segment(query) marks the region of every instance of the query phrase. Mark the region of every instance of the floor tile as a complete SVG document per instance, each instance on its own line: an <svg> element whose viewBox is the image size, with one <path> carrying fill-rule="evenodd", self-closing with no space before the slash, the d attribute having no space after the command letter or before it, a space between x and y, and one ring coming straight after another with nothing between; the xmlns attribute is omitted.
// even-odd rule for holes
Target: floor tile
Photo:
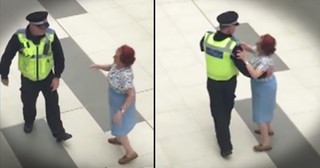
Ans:
<svg viewBox="0 0 320 168"><path fill-rule="evenodd" d="M190 113L187 109L180 109L182 110L178 110L162 114L157 116L156 121L157 125L156 129L157 133L157 138L162 138L169 137L186 134L186 133L190 133L201 130L201 129L194 119L192 117Z"/></svg>
<svg viewBox="0 0 320 168"><path fill-rule="evenodd" d="M187 134L173 136L159 140L158 140L162 147L168 159L172 165L184 163L188 161L201 159L201 158L209 156L215 155L214 151L207 148L211 144L204 137L202 133L198 131L195 131L195 132Z"/></svg>
<svg viewBox="0 0 320 168"><path fill-rule="evenodd" d="M154 103L153 94L154 96L153 90L149 90L149 91L142 92L137 94L136 97L136 108L139 109L139 112L145 120L149 120L153 119L154 113Z"/></svg>
<svg viewBox="0 0 320 168"><path fill-rule="evenodd" d="M22 124L7 128L2 130L4 136L7 140L19 161L23 167L48 167L48 165L52 166L63 167L68 167L72 168L76 166L74 162L65 150L60 144L56 142L51 133L51 132L46 123L43 119L35 121L33 132L29 134L25 134L22 128L23 128ZM35 145L39 148L34 148ZM34 151L31 153L28 151ZM54 155L56 157L50 157Z"/></svg>
<svg viewBox="0 0 320 168"><path fill-rule="evenodd" d="M61 18L70 16L75 15L86 13L85 9L75 0L71 0L65 1L61 0L51 1L42 0L38 0L42 6L43 6L56 18Z"/></svg>
<svg viewBox="0 0 320 168"><path fill-rule="evenodd" d="M118 5L116 2L115 2L111 0L112 1L98 0L89 0L91 1L83 0L76 0L88 13L92 13L107 9L111 9L119 6Z"/></svg>

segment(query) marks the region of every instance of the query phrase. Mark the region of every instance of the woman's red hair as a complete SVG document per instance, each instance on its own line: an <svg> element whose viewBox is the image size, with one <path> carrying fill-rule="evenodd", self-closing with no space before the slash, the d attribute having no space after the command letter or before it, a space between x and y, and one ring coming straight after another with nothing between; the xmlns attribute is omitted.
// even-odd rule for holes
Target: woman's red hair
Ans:
<svg viewBox="0 0 320 168"><path fill-rule="evenodd" d="M273 38L270 34L266 34L262 36L261 35L260 47L263 52L267 55L269 56L273 54L276 50L275 45L276 47L276 41L274 37Z"/></svg>
<svg viewBox="0 0 320 168"><path fill-rule="evenodd" d="M133 48L127 45L123 45L117 49L121 52L120 57L120 61L125 65L123 66L130 67L135 61L135 52Z"/></svg>

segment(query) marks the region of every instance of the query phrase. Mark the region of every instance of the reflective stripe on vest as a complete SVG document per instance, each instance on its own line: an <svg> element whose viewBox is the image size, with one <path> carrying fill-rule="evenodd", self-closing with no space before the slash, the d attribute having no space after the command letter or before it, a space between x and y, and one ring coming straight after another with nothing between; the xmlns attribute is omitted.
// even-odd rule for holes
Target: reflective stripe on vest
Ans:
<svg viewBox="0 0 320 168"><path fill-rule="evenodd" d="M238 43L231 38L230 37L225 39L221 41L216 41L213 39L214 35L215 34L211 32L207 32L204 39L204 44L203 44L205 52L206 62L207 72L207 76L211 79L219 81L224 81L228 80L233 77L233 76L238 74L238 71L231 58L232 51L236 45Z"/></svg>
<svg viewBox="0 0 320 168"><path fill-rule="evenodd" d="M21 29L16 32L16 33L20 42L22 47L19 52L18 67L23 76L33 81L40 81L46 78L51 71L53 67L54 63L52 50L51 48L54 37L54 31L51 29L47 29L46 34L45 32L45 37L41 39L39 44L38 45L34 44L32 40L27 39L26 35L26 31L25 29Z"/></svg>

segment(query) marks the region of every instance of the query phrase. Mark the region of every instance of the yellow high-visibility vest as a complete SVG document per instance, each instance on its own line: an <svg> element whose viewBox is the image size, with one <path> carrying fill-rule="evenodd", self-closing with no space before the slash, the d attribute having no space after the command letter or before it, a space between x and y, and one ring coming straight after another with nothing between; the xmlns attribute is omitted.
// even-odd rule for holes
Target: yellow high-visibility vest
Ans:
<svg viewBox="0 0 320 168"><path fill-rule="evenodd" d="M216 41L213 39L214 33L212 32L207 32L204 37L203 45L205 53L206 62L207 76L211 79L219 81L226 81L238 74L238 70L234 64L233 60L231 58L232 51L236 45L237 43L236 41L229 37L221 41Z"/></svg>
<svg viewBox="0 0 320 168"><path fill-rule="evenodd" d="M17 35L20 43L21 43L22 47L19 52L18 67L23 76L33 81L40 81L45 79L51 71L54 65L54 62L52 50L52 43L54 39L54 30L48 28L45 33L45 37L43 37L38 45L34 44L32 40L27 39L26 35L26 31L25 29L21 29L16 32Z"/></svg>

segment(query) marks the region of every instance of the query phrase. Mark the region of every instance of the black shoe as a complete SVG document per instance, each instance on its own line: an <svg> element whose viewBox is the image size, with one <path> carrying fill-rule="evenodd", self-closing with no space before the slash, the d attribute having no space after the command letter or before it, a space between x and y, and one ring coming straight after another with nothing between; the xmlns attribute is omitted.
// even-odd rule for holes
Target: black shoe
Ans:
<svg viewBox="0 0 320 168"><path fill-rule="evenodd" d="M32 132L33 128L33 124L29 124L25 123L24 126L24 132L27 133L27 134Z"/></svg>
<svg viewBox="0 0 320 168"><path fill-rule="evenodd" d="M71 136L73 135L66 133L61 134L56 136L56 141L58 142L65 141L73 137Z"/></svg>
<svg viewBox="0 0 320 168"><path fill-rule="evenodd" d="M223 158L226 158L232 154L232 151L230 150L226 151L221 151L221 153L220 153Z"/></svg>

